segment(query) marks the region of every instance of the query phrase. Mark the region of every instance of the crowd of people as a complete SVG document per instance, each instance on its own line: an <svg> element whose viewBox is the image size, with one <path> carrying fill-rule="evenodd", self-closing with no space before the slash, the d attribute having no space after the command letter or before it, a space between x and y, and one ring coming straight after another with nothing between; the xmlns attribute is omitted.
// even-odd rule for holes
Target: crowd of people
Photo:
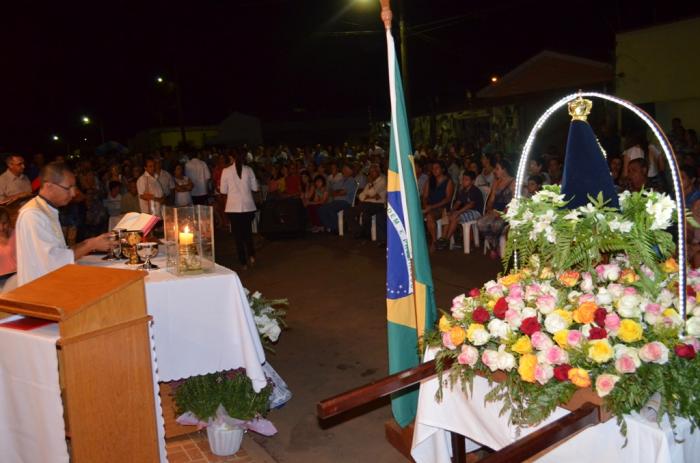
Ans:
<svg viewBox="0 0 700 463"><path fill-rule="evenodd" d="M301 230L316 233L347 233L355 238L368 239L373 235L381 246L386 241L387 151L376 143L361 146L310 146L292 149L284 145L273 147L208 148L189 152L165 149L149 153L117 154L87 157L71 162L59 155L48 165L43 154L35 154L29 161L16 153L5 158L6 170L0 177L0 209L0 274L12 272L12 206L22 203L42 188L47 166L68 164L76 182L70 186L70 198L58 208L61 228L68 246L74 246L106 231L111 218L130 212L142 212L160 215L163 205L211 204L215 210L216 227L234 233L240 265L246 267L255 264L255 248L251 232L253 222L262 220L257 211L273 211L291 202L296 205L299 216L295 222ZM418 147L413 155L430 250L437 251L457 246L454 237L465 223L476 223L493 258L498 256L498 241L508 229L501 215L515 194L514 161L488 146L453 144L445 147ZM606 151L612 177L619 190L639 191L643 188L668 191L670 184L665 159L656 143L651 143L641 134L628 134L625 146L613 145L599 133ZM669 133L680 167L687 206L700 222L700 191L697 187L700 148L695 131L685 129L679 119L674 119ZM558 149L551 147L529 160L523 195L532 195L545 185L560 183L564 162ZM692 230L690 246L693 258L700 262L700 234ZM53 182L63 189L68 186Z"/></svg>

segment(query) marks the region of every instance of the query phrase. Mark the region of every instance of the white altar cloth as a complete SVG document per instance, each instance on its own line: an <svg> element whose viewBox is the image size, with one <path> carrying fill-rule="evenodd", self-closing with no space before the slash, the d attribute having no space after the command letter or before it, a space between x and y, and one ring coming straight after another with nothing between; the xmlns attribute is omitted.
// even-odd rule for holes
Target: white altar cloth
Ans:
<svg viewBox="0 0 700 463"><path fill-rule="evenodd" d="M215 272L178 277L165 270L165 256L151 260L161 268L150 271L145 279L146 300L148 314L154 316L151 328L154 352L153 360L157 427L160 447L161 463L167 462L164 423L158 388L158 381L169 381L236 368L245 368L256 392L268 384L262 366L265 361L265 355L243 287L237 274L231 270L215 264ZM102 260L100 256L91 255L80 260L78 264L111 267L120 269L131 268L122 261L111 262Z"/></svg>
<svg viewBox="0 0 700 463"><path fill-rule="evenodd" d="M421 383L411 454L417 463L449 463L451 453L450 430L467 437L467 449L474 449L482 445L498 450L517 440L516 429L510 425L508 416L499 416L501 403L484 403L484 397L490 389L487 379L475 376L473 394L468 398L457 383L453 391L448 387L443 388L443 400L439 403L434 400L438 385L437 377ZM537 459L541 463L609 462L662 463L688 463L700 461L700 430L690 434L690 423L683 419L676 419L675 439L669 423L665 421L661 427L639 415L627 416L628 442L626 447L615 419L586 429ZM559 408L543 423L537 427L522 430L521 437L565 415L569 411ZM434 354L428 352L426 360L432 359Z"/></svg>
<svg viewBox="0 0 700 463"><path fill-rule="evenodd" d="M69 457L66 443L60 387L56 343L59 337L57 322L27 331L16 330L0 327L0 369L0 461L7 463L46 462L57 463L68 463ZM1 320L0 324L23 317L13 316Z"/></svg>

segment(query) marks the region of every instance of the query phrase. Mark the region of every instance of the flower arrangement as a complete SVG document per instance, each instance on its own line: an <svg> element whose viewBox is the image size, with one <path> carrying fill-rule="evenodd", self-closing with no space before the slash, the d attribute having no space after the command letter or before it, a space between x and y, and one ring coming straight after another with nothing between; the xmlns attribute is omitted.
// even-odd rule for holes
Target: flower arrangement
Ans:
<svg viewBox="0 0 700 463"><path fill-rule="evenodd" d="M289 303L287 299L278 299L270 300L263 298L261 293L257 291L253 293L244 288L249 304L253 313L255 322L263 347L270 352L275 352L273 346L278 340L282 330L287 328L286 319L286 310L281 307L288 307Z"/></svg>
<svg viewBox="0 0 700 463"><path fill-rule="evenodd" d="M572 210L563 209L564 201L557 187L550 187L531 198L511 205L505 216L511 227L507 252L518 251L522 268L454 298L451 310L440 318L438 331L427 336L427 344L436 349L436 366L443 383L453 386L459 381L466 392L475 374L491 378L498 372L505 377L485 398L489 401L501 401L514 426L532 426L547 418L556 407L569 401L578 389L591 387L626 431L623 415L642 409L657 392L661 396L657 418L685 416L696 427L700 421L700 360L696 355L700 347L700 305L695 297L700 288L700 271L689 273L687 321L678 316L678 264L669 255L674 243L665 230L673 221L674 205L667 196L649 192L626 194L620 196L621 211L605 207L601 198L594 198L587 206ZM447 360L453 361L449 372L445 371Z"/></svg>
<svg viewBox="0 0 700 463"><path fill-rule="evenodd" d="M174 399L178 409L178 423L185 425L197 425L201 428L214 423L225 423L232 427L238 427L251 429L265 435L273 435L276 431L270 422L263 419L269 410L269 399L273 389L271 381L259 392L255 392L251 381L242 369L225 371L204 375L193 376L174 385Z"/></svg>

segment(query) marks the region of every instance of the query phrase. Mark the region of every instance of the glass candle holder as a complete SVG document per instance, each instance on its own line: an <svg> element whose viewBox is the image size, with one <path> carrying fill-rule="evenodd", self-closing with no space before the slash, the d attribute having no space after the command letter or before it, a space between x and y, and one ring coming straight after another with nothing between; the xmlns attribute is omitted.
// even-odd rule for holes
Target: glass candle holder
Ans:
<svg viewBox="0 0 700 463"><path fill-rule="evenodd" d="M163 207L163 213L167 270L177 275L192 275L214 271L215 264L213 207L197 205L184 207Z"/></svg>

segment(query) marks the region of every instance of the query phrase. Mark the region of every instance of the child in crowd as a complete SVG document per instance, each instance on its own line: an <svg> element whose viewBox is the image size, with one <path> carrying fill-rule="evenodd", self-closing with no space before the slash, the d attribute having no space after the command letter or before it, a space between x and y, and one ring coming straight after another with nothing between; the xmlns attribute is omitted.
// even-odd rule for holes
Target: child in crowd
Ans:
<svg viewBox="0 0 700 463"><path fill-rule="evenodd" d="M448 226L443 228L443 235L438 241L437 245L438 249L446 249L449 245L449 241L453 236L459 224L471 222L479 219L483 210L484 201L482 192L474 183L476 175L473 171L465 171L461 180L461 185L456 195L453 210L448 214L449 222Z"/></svg>
<svg viewBox="0 0 700 463"><path fill-rule="evenodd" d="M531 197L536 193L542 189L543 181L543 177L539 175L531 175L528 180L526 188L527 189L526 196Z"/></svg>

